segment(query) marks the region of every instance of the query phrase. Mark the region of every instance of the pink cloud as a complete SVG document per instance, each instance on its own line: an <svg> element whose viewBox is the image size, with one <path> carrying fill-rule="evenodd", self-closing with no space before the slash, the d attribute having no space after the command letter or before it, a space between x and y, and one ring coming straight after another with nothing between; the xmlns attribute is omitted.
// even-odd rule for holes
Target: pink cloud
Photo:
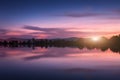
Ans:
<svg viewBox="0 0 120 80"><path fill-rule="evenodd" d="M23 27L24 31L21 30L20 32L18 29L18 31L3 29L5 30L1 29L0 32L1 30L0 34L1 38L59 38L74 37L85 37L100 36L107 36L105 37L111 36L115 34L119 34L119 31L113 30L114 31L110 30L106 30L108 29L106 28L107 29L103 28L104 29L100 28L95 27L97 28L87 28L89 27L83 28L43 28L39 27L35 26L37 27L31 26L27 26ZM33 32L31 31L30 33L29 30L33 30Z"/></svg>

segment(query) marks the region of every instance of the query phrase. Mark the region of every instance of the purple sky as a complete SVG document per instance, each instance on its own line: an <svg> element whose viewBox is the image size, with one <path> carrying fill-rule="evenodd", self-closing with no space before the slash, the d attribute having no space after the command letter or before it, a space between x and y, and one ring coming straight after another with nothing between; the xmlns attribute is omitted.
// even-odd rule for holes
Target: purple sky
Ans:
<svg viewBox="0 0 120 80"><path fill-rule="evenodd" d="M13 37L22 38L56 38L75 37L87 37L100 36L104 36L109 37L116 34L119 34L120 30L120 4L119 6L120 2L119 0L29 0L10 0L12 1L6 0L1 0L0 3L0 38L9 38Z"/></svg>

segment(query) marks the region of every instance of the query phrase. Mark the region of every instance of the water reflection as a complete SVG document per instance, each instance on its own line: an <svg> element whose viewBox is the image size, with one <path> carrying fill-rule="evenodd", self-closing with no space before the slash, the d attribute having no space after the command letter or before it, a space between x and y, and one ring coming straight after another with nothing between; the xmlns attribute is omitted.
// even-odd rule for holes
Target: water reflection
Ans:
<svg viewBox="0 0 120 80"><path fill-rule="evenodd" d="M85 48L81 49L77 47L46 47L35 47L35 49L34 49L27 47L8 47L2 48L4 47L0 48L0 72L1 70L0 75L2 75L1 80L11 79L12 80L24 80L22 79L31 80L73 80L78 80L82 79L87 80L93 79L91 80L99 80L108 79L115 80L113 79L119 80L120 68L120 55L113 52L109 48L105 51L104 52L99 49L96 48L92 49ZM4 77L7 75L8 75L8 77Z"/></svg>
<svg viewBox="0 0 120 80"><path fill-rule="evenodd" d="M41 45L37 46L33 45L23 45L25 46L21 45L13 46L8 45L4 45L0 46L1 49L5 48L9 48L13 49L20 48L33 49L33 50L37 48L35 47L43 48L43 49L47 48L45 49L50 48L77 48L81 50L85 48L89 49L87 50L92 50L97 49L103 51L103 52L108 50L109 48L112 52L119 53L120 53L120 48L113 46L115 47L99 47L85 46L87 47L79 46L75 46L65 45L67 44L63 45L58 45L60 46L56 45L51 46L47 44L45 45Z"/></svg>

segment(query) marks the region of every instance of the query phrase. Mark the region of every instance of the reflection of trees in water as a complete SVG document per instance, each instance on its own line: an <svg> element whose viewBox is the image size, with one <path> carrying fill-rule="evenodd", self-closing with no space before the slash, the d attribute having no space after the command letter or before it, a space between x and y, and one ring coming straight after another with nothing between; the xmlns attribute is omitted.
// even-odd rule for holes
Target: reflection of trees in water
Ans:
<svg viewBox="0 0 120 80"><path fill-rule="evenodd" d="M109 49L114 52L120 53L120 35L118 36L114 36L109 39L105 38L106 37L101 37L101 39L99 41L95 42L91 39L89 38L79 38L74 40L66 39L37 39L21 40L13 40L9 41L3 40L5 41L0 41L0 46L3 47L12 47L10 48L19 47L27 47L35 49L35 47L39 47L43 48L44 46L44 48L53 47L58 47L62 48L67 47L77 48L81 49L86 48L90 50L93 49L97 48L95 49L100 49L102 51L107 51L105 50Z"/></svg>

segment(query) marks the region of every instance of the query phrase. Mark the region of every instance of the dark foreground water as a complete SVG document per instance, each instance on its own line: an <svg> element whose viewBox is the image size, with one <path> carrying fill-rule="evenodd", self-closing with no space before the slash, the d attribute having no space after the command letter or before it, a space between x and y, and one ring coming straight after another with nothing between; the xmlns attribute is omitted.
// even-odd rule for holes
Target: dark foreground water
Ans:
<svg viewBox="0 0 120 80"><path fill-rule="evenodd" d="M107 51L103 52L99 50L93 49L95 50L89 50L85 49L81 50L77 48L37 48L34 50L33 50L29 48L0 48L0 80L120 80L120 54L111 52L109 49Z"/></svg>

